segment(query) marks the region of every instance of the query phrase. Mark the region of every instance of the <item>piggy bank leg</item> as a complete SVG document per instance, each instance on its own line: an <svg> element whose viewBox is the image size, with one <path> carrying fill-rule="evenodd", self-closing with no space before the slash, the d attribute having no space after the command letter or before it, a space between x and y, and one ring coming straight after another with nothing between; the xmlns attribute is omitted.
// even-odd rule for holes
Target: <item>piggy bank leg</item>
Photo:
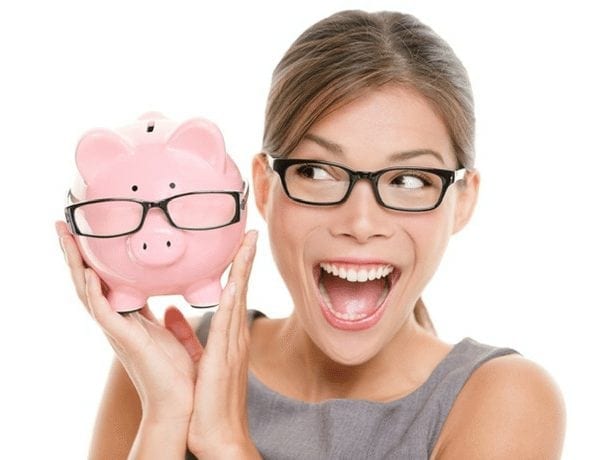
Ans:
<svg viewBox="0 0 613 460"><path fill-rule="evenodd" d="M111 289L107 296L109 303L114 310L120 313L127 313L140 310L146 304L146 297L137 292L118 289Z"/></svg>
<svg viewBox="0 0 613 460"><path fill-rule="evenodd" d="M206 282L191 286L187 289L184 295L185 300L194 308L210 308L218 305L221 294L221 285L219 279L214 280L207 280Z"/></svg>

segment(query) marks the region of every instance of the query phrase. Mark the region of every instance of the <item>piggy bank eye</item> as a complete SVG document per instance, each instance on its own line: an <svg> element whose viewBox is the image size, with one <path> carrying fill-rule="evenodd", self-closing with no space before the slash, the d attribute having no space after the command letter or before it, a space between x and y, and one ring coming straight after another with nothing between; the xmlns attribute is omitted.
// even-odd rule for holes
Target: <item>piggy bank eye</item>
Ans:
<svg viewBox="0 0 613 460"><path fill-rule="evenodd" d="M136 185L132 185L131 189L133 190L131 191L136 191L138 190L138 186Z"/></svg>
<svg viewBox="0 0 613 460"><path fill-rule="evenodd" d="M169 185L170 188L173 189L177 186L176 185L174 182L171 182Z"/></svg>

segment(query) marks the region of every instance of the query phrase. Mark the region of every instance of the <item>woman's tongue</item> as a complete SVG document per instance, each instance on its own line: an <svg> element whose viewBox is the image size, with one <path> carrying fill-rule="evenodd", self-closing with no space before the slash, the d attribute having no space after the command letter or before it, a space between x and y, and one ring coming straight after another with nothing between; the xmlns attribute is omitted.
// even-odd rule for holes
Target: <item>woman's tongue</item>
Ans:
<svg viewBox="0 0 613 460"><path fill-rule="evenodd" d="M321 288L327 296L332 309L339 313L356 315L361 314L369 316L376 311L381 301L382 294L385 289L386 282L385 278L378 279L364 282L351 282L346 280L322 271L320 280Z"/></svg>

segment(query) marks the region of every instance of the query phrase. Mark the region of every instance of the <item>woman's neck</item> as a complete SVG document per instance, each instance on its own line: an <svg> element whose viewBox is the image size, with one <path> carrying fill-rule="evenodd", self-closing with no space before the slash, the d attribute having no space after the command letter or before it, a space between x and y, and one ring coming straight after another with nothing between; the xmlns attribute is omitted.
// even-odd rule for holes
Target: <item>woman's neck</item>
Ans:
<svg viewBox="0 0 613 460"><path fill-rule="evenodd" d="M418 325L412 316L401 327L398 332L383 349L367 362L351 366L343 365L331 359L312 341L296 317L293 315L282 320L274 320L265 325L261 323L262 329L252 336L252 370L261 381L272 389L286 396L303 401L314 402L339 398L362 399L382 402L397 399L411 392L423 383L440 360L451 348Z"/></svg>

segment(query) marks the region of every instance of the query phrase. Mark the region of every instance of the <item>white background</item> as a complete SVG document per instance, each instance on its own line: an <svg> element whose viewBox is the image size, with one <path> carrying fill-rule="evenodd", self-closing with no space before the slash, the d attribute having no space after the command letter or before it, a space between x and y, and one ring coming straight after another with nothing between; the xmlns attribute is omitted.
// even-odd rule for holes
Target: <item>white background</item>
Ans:
<svg viewBox="0 0 613 460"><path fill-rule="evenodd" d="M477 164L483 175L481 200L473 222L452 241L444 262L424 296L440 336L450 343L469 335L483 342L513 347L545 367L560 385L567 404L568 426L564 459L602 458L609 455L613 381L608 371L611 365L611 245L612 90L610 14L596 2L319 1L289 2L120 2L27 1L0 6L0 125L2 216L1 235L2 287L0 409L4 434L0 447L0 458L84 458L111 354L109 346L74 294L52 225L61 217L65 194L75 174L74 150L81 133L95 126L114 127L130 122L147 110L157 110L176 120L203 115L221 126L229 150L246 176L250 175L250 157L260 149L264 108L271 72L284 51L305 27L339 9L357 8L369 10L392 9L413 13L450 42L472 76L478 119ZM289 313L290 305L270 256L265 230L252 202L249 226L261 229L259 254L250 286L250 304L275 317ZM162 298L151 303L158 314L171 300L192 315L182 300Z"/></svg>

